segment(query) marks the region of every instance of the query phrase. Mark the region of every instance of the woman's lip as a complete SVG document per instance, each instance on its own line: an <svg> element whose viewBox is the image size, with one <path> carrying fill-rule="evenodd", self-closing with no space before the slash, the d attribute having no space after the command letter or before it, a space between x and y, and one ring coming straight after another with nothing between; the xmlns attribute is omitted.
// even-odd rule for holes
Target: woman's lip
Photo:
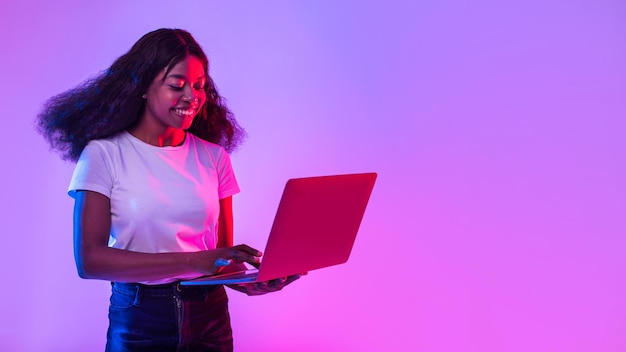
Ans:
<svg viewBox="0 0 626 352"><path fill-rule="evenodd" d="M191 105L189 106L177 106L173 107L173 109L190 110L198 110L199 105Z"/></svg>
<svg viewBox="0 0 626 352"><path fill-rule="evenodd" d="M188 111L198 112L197 111L199 110L195 107L175 107L171 109L175 111L177 110Z"/></svg>
<svg viewBox="0 0 626 352"><path fill-rule="evenodd" d="M188 109L173 109L173 114L174 114L180 118L187 119L193 119L197 113L197 111ZM176 110L192 111L190 112L192 113L181 113Z"/></svg>

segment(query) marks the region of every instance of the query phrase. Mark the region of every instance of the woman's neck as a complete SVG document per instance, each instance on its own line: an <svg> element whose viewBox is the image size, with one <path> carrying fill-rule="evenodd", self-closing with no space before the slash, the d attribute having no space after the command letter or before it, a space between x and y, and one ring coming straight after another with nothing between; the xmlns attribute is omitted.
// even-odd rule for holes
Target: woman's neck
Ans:
<svg viewBox="0 0 626 352"><path fill-rule="evenodd" d="M185 131L180 129L167 128L162 131L152 131L148 129L138 126L128 131L128 132L137 138L148 144L160 147L171 146L179 146L184 142L185 138Z"/></svg>

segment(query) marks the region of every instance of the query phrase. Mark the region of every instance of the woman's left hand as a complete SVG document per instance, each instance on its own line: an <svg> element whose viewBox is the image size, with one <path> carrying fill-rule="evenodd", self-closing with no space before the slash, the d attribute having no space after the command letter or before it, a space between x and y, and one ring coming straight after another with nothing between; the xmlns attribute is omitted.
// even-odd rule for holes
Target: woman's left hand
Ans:
<svg viewBox="0 0 626 352"><path fill-rule="evenodd" d="M235 290L245 293L250 296L262 295L268 293L272 292L279 291L287 285L300 278L302 274L298 274L276 279L267 281L251 283L233 284L227 286Z"/></svg>

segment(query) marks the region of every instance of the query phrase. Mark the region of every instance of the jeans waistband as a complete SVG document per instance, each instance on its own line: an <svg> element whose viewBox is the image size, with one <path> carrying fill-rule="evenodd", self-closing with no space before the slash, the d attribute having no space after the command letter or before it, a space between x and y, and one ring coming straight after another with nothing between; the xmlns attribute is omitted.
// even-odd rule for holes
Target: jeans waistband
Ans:
<svg viewBox="0 0 626 352"><path fill-rule="evenodd" d="M222 286L220 285L214 285L184 286L177 282L155 285L148 285L137 283L129 283L111 282L113 289L129 293L138 294L144 297L170 297L173 295L183 296L204 295L216 290Z"/></svg>

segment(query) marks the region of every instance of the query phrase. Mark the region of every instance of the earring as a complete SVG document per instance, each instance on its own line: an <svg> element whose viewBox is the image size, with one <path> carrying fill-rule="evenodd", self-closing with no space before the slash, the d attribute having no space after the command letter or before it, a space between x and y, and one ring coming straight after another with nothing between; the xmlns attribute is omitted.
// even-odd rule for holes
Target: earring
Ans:
<svg viewBox="0 0 626 352"><path fill-rule="evenodd" d="M147 97L146 93L145 95L144 93L142 96L143 99L146 99Z"/></svg>

